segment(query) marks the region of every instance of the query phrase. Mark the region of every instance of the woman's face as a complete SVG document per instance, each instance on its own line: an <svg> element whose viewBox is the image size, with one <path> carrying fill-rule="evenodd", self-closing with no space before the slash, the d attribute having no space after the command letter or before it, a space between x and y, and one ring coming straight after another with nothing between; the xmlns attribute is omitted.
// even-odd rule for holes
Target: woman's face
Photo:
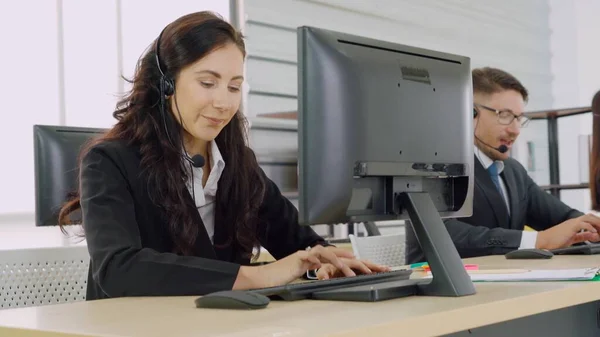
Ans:
<svg viewBox="0 0 600 337"><path fill-rule="evenodd" d="M187 134L186 136L207 142L214 140L224 127L228 124L239 108L242 95L243 69L244 57L239 48L234 43L228 43L181 70L175 80L175 94L169 98L174 116L182 125Z"/></svg>

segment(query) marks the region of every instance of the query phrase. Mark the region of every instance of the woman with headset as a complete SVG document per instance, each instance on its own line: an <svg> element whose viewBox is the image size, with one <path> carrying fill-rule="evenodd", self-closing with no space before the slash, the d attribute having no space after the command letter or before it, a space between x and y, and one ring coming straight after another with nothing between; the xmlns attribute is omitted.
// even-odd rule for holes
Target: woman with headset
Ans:
<svg viewBox="0 0 600 337"><path fill-rule="evenodd" d="M102 138L95 141L81 155L79 197L64 206L60 215L60 224L70 224L69 214L80 209L91 261L88 282L87 299L127 296L201 295L220 290L261 288L286 284L319 267L318 278L326 278L387 270L388 268L352 258L352 253L330 246L309 227L298 225L297 211L259 167L255 155L247 146L244 116L239 111L245 50L243 38L230 24L208 11L183 16L167 26L138 63L130 92L118 103L114 116L118 122ZM265 247L278 261L262 266L248 266L253 254L260 246Z"/></svg>

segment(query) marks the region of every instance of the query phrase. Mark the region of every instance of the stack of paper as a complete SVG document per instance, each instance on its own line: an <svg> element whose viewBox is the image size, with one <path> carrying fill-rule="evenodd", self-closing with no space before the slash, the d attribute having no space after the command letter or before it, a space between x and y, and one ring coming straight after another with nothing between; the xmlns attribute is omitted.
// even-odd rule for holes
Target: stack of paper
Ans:
<svg viewBox="0 0 600 337"><path fill-rule="evenodd" d="M485 281L489 282L500 281L554 281L577 280L590 280L594 278L598 272L600 268L584 268L582 269L571 269L549 270L527 270L502 272L502 270L496 270L492 272L486 273L486 270L481 270L477 273L470 273L471 281Z"/></svg>
<svg viewBox="0 0 600 337"><path fill-rule="evenodd" d="M590 280L600 273L600 268L583 268L581 269L569 269L547 270L508 269L480 270L467 271L470 276L472 281L477 282L507 282L530 281L581 281ZM428 277L432 277L430 273Z"/></svg>

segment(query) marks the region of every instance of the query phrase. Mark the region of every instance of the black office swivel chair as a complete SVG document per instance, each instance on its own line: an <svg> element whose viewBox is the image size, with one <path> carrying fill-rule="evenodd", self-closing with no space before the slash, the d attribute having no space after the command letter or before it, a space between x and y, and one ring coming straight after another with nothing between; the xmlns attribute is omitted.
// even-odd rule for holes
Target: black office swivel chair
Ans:
<svg viewBox="0 0 600 337"><path fill-rule="evenodd" d="M35 220L36 226L49 226L58 225L58 214L61 207L77 189L78 167L78 160L81 149L87 142L104 133L105 129L75 127L44 125L34 125L33 129L34 141L35 187Z"/></svg>

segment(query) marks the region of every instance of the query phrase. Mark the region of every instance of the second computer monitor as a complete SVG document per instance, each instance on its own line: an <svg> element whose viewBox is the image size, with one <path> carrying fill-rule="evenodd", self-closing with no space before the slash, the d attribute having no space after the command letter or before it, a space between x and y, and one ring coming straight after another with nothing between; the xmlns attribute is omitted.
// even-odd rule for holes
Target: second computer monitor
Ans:
<svg viewBox="0 0 600 337"><path fill-rule="evenodd" d="M74 195L78 188L78 158L83 147L94 138L102 135L107 130L103 129L47 125L34 125L33 131L34 139L35 185L35 212L36 226L53 226L58 225L58 215L61 207ZM75 221L81 220L75 217Z"/></svg>
<svg viewBox="0 0 600 337"><path fill-rule="evenodd" d="M472 88L469 58L310 27L299 27L298 32L299 120L299 218L303 225L409 219L399 197L402 192L427 192L441 217L463 217L472 215L473 171Z"/></svg>

